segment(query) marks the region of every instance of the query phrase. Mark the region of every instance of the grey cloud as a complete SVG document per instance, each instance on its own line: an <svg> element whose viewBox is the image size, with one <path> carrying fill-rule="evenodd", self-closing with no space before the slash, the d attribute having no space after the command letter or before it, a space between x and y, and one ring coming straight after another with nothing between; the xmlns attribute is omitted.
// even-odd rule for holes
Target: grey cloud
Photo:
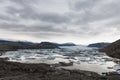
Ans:
<svg viewBox="0 0 120 80"><path fill-rule="evenodd" d="M19 21L17 19L9 17L10 16L0 15L0 20L11 21Z"/></svg>
<svg viewBox="0 0 120 80"><path fill-rule="evenodd" d="M10 31L17 32L30 33L28 32L35 33L45 32L43 33L47 32L45 33L50 32L57 34L55 33L61 33L59 34L63 33L67 33L76 32L74 30L59 28L58 28L54 25L45 25L41 24L37 25L29 26L21 24L7 23L3 23L1 24L0 25L0 29L2 29L6 30L6 29Z"/></svg>
<svg viewBox="0 0 120 80"><path fill-rule="evenodd" d="M7 30L5 29L12 31L21 31L28 28L24 25L20 24L13 24L3 23L1 24L0 25L0 29L4 29Z"/></svg>
<svg viewBox="0 0 120 80"><path fill-rule="evenodd" d="M89 0L91 1L85 0L73 0L75 1L71 1L70 8L73 10L78 10L76 11L82 10L86 10L91 9L94 5L98 4L96 3L100 1L96 0Z"/></svg>
<svg viewBox="0 0 120 80"><path fill-rule="evenodd" d="M64 36L61 34L56 33L56 34L53 32L17 32L17 34L26 35L36 38L47 39L48 41L48 39L60 36ZM16 32L15 31L15 33L16 33Z"/></svg>
<svg viewBox="0 0 120 80"><path fill-rule="evenodd" d="M25 13L26 14L20 15L24 18L31 19L36 19L47 22L58 23L64 23L69 22L69 18L65 17L67 16L57 14L55 13L44 13L40 14L30 13L29 14Z"/></svg>
<svg viewBox="0 0 120 80"><path fill-rule="evenodd" d="M19 10L12 8L8 8L8 12L12 14L14 14L18 13L19 14L21 18L28 19L39 20L47 22L58 23L66 23L70 22L70 21L69 17L65 16L66 15L61 15L57 13L38 13L29 8L30 9L23 9Z"/></svg>
<svg viewBox="0 0 120 80"><path fill-rule="evenodd" d="M110 35L116 33L114 32L118 32L120 23L119 24L120 18L119 20L120 14L120 10L119 12L120 7L119 5L120 1L109 0L103 1L105 0L73 0L70 1L70 4L68 7L66 4L67 2L69 5L69 1L67 0L66 1L65 5L63 4L65 6L60 6L63 7L68 8L68 11L61 11L61 13L53 11L53 10L48 8L44 8L44 7L48 7L48 5L54 7L54 5L53 5L56 1L54 0L50 3L46 1L49 1L47 0L7 0L5 1L9 1L11 5L8 5L8 3L4 3L4 2L2 3L9 6L5 6L1 5L0 6L3 6L3 8L0 8L2 13L3 12L7 14L0 14L0 30L4 30L19 34L32 36L32 37L41 39L42 38L48 39L51 38L57 38L60 36L63 38L65 38L66 34L71 39L75 37L79 38L80 39L84 37L85 36L84 40L87 39L89 38L87 37L97 37L95 36L101 37L101 35L105 34ZM55 7L55 8L59 10L59 6L55 5ZM46 4L42 4L42 2L47 2L47 3ZM38 8L35 7L36 5ZM41 10L42 7L43 9L43 10ZM46 10L45 11L44 9L48 9ZM40 10L39 7L40 7L41 7ZM114 31L112 30L113 28L114 30ZM2 1L4 0L0 0ZM39 4L40 2L40 6Z"/></svg>
<svg viewBox="0 0 120 80"><path fill-rule="evenodd" d="M18 9L16 9L16 8L12 6L13 7L7 7L7 12L13 15L17 13L18 13L21 18L27 19L40 20L45 22L60 23L66 23L70 22L70 20L68 16L63 14L56 13L52 13L48 12L47 13L43 12L39 13L33 9L31 5L28 5L30 4L25 2L27 1L20 0L22 1L18 0L14 0L16 1L16 4L18 4L22 6L24 8Z"/></svg>
<svg viewBox="0 0 120 80"><path fill-rule="evenodd" d="M78 24L85 24L90 23L96 21L107 19L111 18L118 17L120 16L120 12L119 10L120 8L119 3L120 1L106 0L107 1L101 0L89 0L91 1L85 0L76 0L72 2L75 2L71 5L69 6L73 6L69 8L73 10L74 10L75 13L79 12L83 12L82 14L78 14L79 16L78 21L77 19L75 23Z"/></svg>

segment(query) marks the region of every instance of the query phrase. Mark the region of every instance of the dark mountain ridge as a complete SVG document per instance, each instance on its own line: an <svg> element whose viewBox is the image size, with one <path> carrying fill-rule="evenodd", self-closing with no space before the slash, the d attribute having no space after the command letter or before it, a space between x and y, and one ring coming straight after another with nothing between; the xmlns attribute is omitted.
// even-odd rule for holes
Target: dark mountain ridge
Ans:
<svg viewBox="0 0 120 80"><path fill-rule="evenodd" d="M106 52L106 54L112 57L116 58L120 58L120 39L116 41L105 47L101 49L100 50L100 51L105 52Z"/></svg>
<svg viewBox="0 0 120 80"><path fill-rule="evenodd" d="M72 43L62 43L62 44L51 42L42 42L39 44L49 45L53 44L51 45L63 46L76 46L76 44Z"/></svg>
<svg viewBox="0 0 120 80"><path fill-rule="evenodd" d="M88 47L92 47L103 48L109 45L111 43L102 42L101 43L97 43L89 44Z"/></svg>
<svg viewBox="0 0 120 80"><path fill-rule="evenodd" d="M50 42L46 42L36 43L24 41L10 41L4 40L0 40L0 50L11 50L24 49L50 49L59 48L59 46L75 46L75 44L71 43L67 43L61 44Z"/></svg>

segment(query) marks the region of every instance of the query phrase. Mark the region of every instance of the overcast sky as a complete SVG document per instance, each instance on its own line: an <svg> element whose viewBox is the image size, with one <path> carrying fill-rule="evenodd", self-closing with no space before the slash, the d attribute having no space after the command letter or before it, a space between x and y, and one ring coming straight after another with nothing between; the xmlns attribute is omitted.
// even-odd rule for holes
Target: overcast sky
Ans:
<svg viewBox="0 0 120 80"><path fill-rule="evenodd" d="M69 42L73 42L79 44L86 44L98 42L112 42L120 38L120 0L0 0L0 39L15 40L21 40L37 42L46 41L56 42L60 43Z"/></svg>

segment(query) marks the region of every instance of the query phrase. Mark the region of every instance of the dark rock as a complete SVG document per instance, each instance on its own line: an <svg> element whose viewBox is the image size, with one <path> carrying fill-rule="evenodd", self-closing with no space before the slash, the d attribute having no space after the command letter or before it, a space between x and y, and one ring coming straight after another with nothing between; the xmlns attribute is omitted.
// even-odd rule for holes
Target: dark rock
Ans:
<svg viewBox="0 0 120 80"><path fill-rule="evenodd" d="M108 53L106 54L110 56L110 57L119 58L120 58L120 40L119 40L117 41L116 41L112 43L104 48L100 49L100 51Z"/></svg>
<svg viewBox="0 0 120 80"><path fill-rule="evenodd" d="M64 62L60 62L58 63L62 66L72 66L73 64L73 62L66 63Z"/></svg>

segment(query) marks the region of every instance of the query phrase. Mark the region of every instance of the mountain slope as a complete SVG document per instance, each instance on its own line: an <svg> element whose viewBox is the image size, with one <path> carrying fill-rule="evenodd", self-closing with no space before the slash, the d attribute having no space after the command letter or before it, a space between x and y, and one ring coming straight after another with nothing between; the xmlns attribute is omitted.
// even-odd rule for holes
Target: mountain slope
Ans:
<svg viewBox="0 0 120 80"><path fill-rule="evenodd" d="M22 41L24 42L20 41L10 41L4 40L0 40L0 50L11 50L24 49L51 49L58 48L58 46L53 44L54 43L48 44L38 43L26 42Z"/></svg>
<svg viewBox="0 0 120 80"><path fill-rule="evenodd" d="M35 43L31 42L19 41L10 41L4 40L0 40L0 50L11 50L24 49L49 49L60 48L57 46L74 46L76 45L72 43L68 43L60 44L51 42L47 42Z"/></svg>
<svg viewBox="0 0 120 80"><path fill-rule="evenodd" d="M106 54L112 57L119 58L120 58L120 40L118 40L114 42L102 49L100 51L106 52Z"/></svg>
<svg viewBox="0 0 120 80"><path fill-rule="evenodd" d="M62 44L50 42L41 42L42 46L43 44L46 45L52 45L50 44L57 46L76 46L76 44L72 43L64 43Z"/></svg>
<svg viewBox="0 0 120 80"><path fill-rule="evenodd" d="M13 45L23 46L27 46L35 44L36 43L22 41L12 41L4 40L0 40L0 45L11 45L15 44Z"/></svg>
<svg viewBox="0 0 120 80"><path fill-rule="evenodd" d="M101 42L102 43L97 43L89 44L88 47L92 47L103 48L109 45L111 43L107 43Z"/></svg>

